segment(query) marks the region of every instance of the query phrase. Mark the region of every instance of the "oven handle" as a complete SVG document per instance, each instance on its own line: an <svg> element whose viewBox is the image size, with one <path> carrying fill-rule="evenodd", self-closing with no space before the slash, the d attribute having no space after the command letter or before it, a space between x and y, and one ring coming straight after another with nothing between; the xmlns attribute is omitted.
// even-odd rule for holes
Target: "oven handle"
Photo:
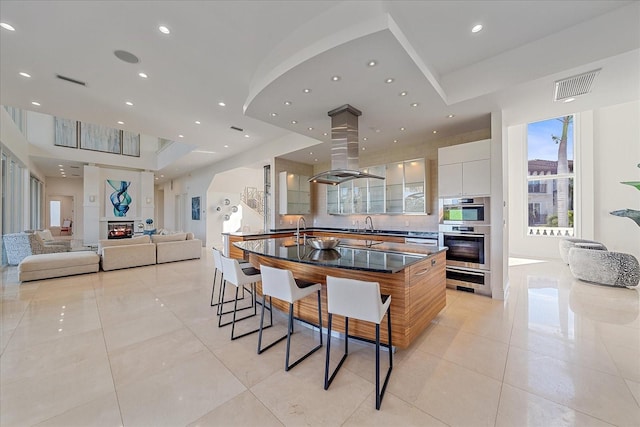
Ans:
<svg viewBox="0 0 640 427"><path fill-rule="evenodd" d="M451 267L447 267L446 270L458 272L467 274L475 276L484 277L485 275L485 273L481 273L473 272L468 270L452 268Z"/></svg>
<svg viewBox="0 0 640 427"><path fill-rule="evenodd" d="M459 233L455 233L445 232L444 234L443 232L443 236L448 236L471 237L476 237L485 236L485 234L477 234Z"/></svg>

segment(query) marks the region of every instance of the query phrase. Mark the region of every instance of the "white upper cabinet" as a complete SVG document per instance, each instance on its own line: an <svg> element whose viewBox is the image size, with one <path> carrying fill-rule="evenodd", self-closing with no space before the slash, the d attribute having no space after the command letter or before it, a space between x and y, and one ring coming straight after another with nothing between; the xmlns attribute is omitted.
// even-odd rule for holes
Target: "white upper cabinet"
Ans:
<svg viewBox="0 0 640 427"><path fill-rule="evenodd" d="M489 196L491 191L490 139L447 147L443 147L438 150L438 187L439 197L480 196Z"/></svg>
<svg viewBox="0 0 640 427"><path fill-rule="evenodd" d="M282 215L301 214L309 214L311 210L310 183L308 181L309 177L290 173L284 171L279 173L279 213Z"/></svg>

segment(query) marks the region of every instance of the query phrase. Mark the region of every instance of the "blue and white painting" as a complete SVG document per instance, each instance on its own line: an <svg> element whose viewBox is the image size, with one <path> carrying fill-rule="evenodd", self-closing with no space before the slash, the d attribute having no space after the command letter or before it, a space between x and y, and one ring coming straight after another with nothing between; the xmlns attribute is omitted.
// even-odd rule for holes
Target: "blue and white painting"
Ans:
<svg viewBox="0 0 640 427"><path fill-rule="evenodd" d="M110 180L106 180L106 189L105 194L107 197L107 210L111 210L114 217L122 218L127 216L127 214L131 208L133 200L130 194L131 190L131 181ZM107 216L109 216L109 212L107 212Z"/></svg>

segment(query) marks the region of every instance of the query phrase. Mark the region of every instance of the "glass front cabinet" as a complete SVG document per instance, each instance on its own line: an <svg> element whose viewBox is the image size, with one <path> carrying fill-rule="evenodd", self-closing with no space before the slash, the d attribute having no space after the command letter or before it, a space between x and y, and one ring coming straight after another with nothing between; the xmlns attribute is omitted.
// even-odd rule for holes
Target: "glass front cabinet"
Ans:
<svg viewBox="0 0 640 427"><path fill-rule="evenodd" d="M371 167L360 169L364 172L385 177L385 180L364 178L350 181L337 185L327 185L327 213L332 214L340 214L425 213L425 159L412 160Z"/></svg>

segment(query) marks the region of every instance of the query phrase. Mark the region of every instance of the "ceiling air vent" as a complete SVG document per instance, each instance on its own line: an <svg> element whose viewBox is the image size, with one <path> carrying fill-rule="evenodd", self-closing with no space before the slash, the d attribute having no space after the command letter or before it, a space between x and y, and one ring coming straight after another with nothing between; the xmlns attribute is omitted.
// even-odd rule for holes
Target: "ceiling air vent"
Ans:
<svg viewBox="0 0 640 427"><path fill-rule="evenodd" d="M243 129L235 126L231 126L230 128L237 131L242 132L243 132Z"/></svg>
<svg viewBox="0 0 640 427"><path fill-rule="evenodd" d="M559 101L585 94L591 92L595 78L602 69L597 69L561 80L555 81L554 100Z"/></svg>
<svg viewBox="0 0 640 427"><path fill-rule="evenodd" d="M65 81L83 86L87 87L86 86L86 83L72 78L57 74L56 75L57 78Z"/></svg>

